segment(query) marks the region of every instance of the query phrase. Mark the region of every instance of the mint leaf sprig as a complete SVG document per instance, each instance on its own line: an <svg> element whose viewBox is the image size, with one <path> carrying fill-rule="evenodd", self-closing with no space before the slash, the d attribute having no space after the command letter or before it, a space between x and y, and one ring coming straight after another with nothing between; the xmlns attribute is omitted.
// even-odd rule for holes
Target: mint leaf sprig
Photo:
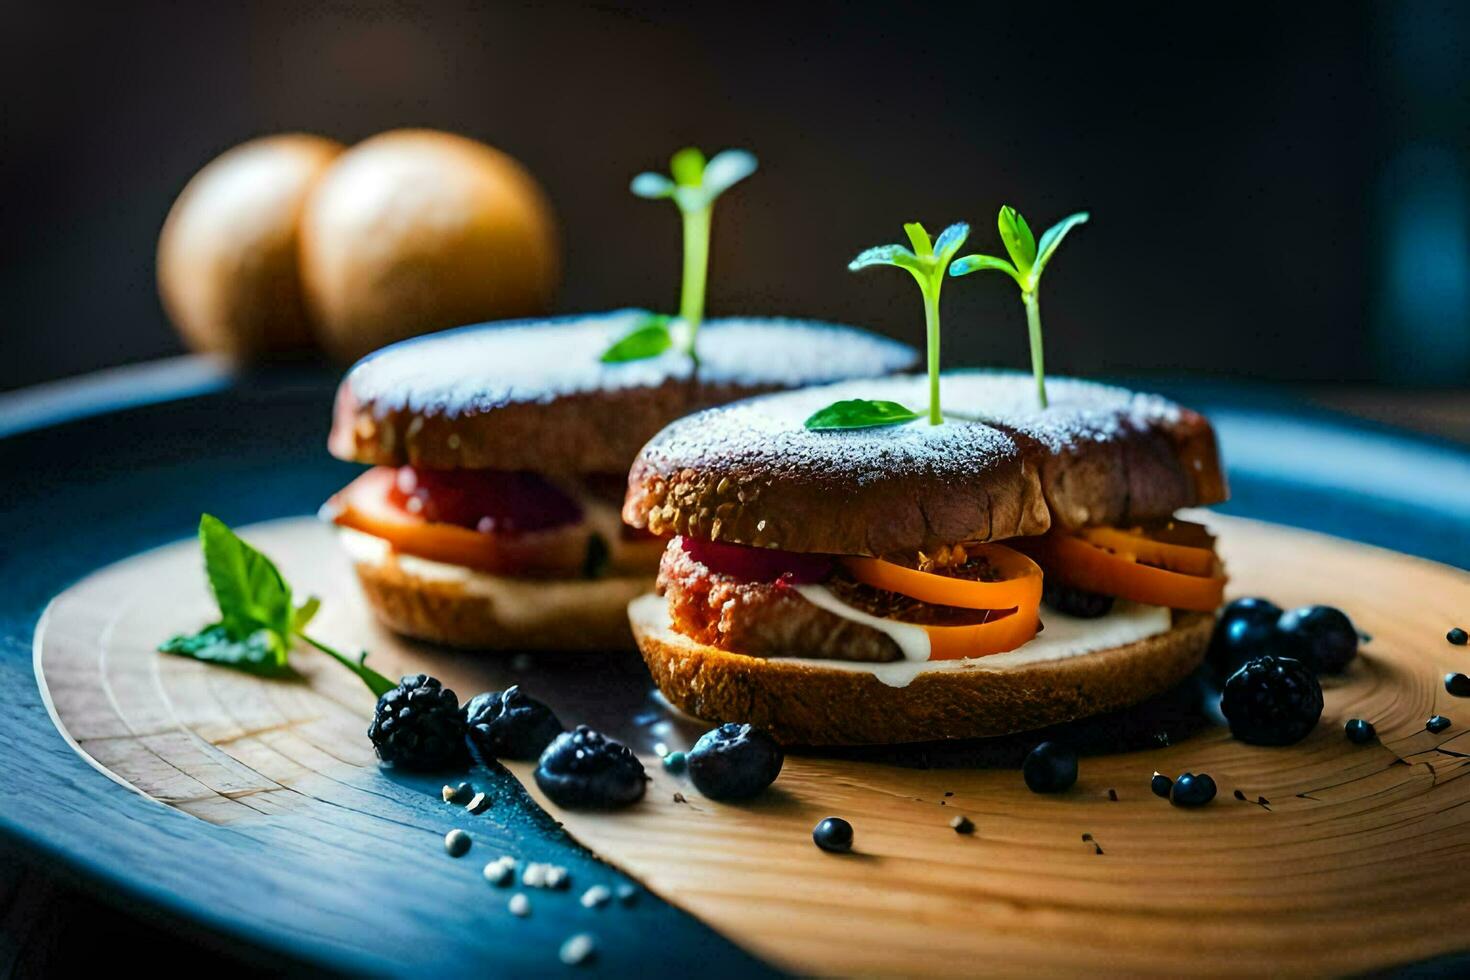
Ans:
<svg viewBox="0 0 1470 980"><path fill-rule="evenodd" d="M395 683L366 665L365 650L354 660L303 633L321 605L316 596L296 605L290 587L271 560L245 542L219 519L206 513L200 518L199 537L207 577L220 613L220 620L193 633L174 636L159 647L160 652L183 656L267 677L292 677L295 673L288 663L288 653L296 637L353 671L377 697L396 687Z"/></svg>
<svg viewBox="0 0 1470 980"><path fill-rule="evenodd" d="M1001 271L1010 276L1020 288L1027 317L1032 364L1040 406L1044 410L1048 405L1045 385L1043 342L1038 293L1041 275L1063 239L1071 229L1089 219L1088 212L1074 213L1047 229L1037 242L1023 217L1011 206L1002 206L998 218L998 228L1005 248L1012 261L982 254L967 255L955 261L948 271L951 276L958 277L982 270Z"/></svg>
<svg viewBox="0 0 1470 980"><path fill-rule="evenodd" d="M671 199L679 209L683 224L683 263L681 292L678 319L654 314L607 349L600 358L605 363L615 363L655 357L672 348L688 355L697 363L695 340L704 315L713 207L715 200L730 187L754 173L758 165L756 157L747 151L728 148L707 161L701 151L692 147L679 150L671 159L669 176L651 172L639 173L630 184L631 193L646 199Z"/></svg>
<svg viewBox="0 0 1470 980"><path fill-rule="evenodd" d="M856 271L876 265L889 265L907 270L919 284L925 310L929 388L928 420L932 426L943 423L940 400L940 295L946 271L969 235L969 225L963 222L950 225L933 242L922 224L914 222L903 225L913 250L898 244L883 245L865 250L849 263L849 270ZM894 402L877 402L856 399L835 403L816 412L805 421L806 429L822 431L904 424L924 416Z"/></svg>

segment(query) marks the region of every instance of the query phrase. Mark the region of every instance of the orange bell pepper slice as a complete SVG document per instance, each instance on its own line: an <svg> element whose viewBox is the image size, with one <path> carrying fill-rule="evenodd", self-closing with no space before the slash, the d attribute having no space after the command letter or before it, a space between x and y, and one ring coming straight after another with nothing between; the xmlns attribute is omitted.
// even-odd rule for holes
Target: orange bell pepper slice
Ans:
<svg viewBox="0 0 1470 980"><path fill-rule="evenodd" d="M1143 603L1184 610L1213 611L1222 603L1226 576L1213 549L1151 536L1142 531L1092 527L1076 533L1052 532L1038 539L1031 549L1052 580L1068 586Z"/></svg>
<svg viewBox="0 0 1470 980"><path fill-rule="evenodd" d="M930 640L930 660L946 660L981 657L1015 650L1035 637L1039 628L1038 605L1027 609L1018 609L1007 611L981 624L964 626L923 626Z"/></svg>
<svg viewBox="0 0 1470 980"><path fill-rule="evenodd" d="M1010 548L996 544L965 546L969 556L984 558L1001 576L997 581L978 581L957 576L923 571L880 559L867 557L851 557L844 559L844 564L850 574L860 582L885 591L896 592L927 603L965 608L999 610L1037 608L1042 592L1042 570L1032 559Z"/></svg>

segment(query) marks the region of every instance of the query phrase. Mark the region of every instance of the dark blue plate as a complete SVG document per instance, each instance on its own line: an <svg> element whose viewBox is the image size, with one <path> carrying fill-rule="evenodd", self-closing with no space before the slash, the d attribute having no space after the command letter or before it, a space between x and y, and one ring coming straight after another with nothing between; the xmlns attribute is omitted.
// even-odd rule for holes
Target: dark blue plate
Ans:
<svg viewBox="0 0 1470 980"><path fill-rule="evenodd" d="M494 973L561 970L554 951L578 923L552 915L513 921L475 914L475 903L505 898L436 853L405 868L402 858L381 859L346 841L288 841L260 827L217 827L140 797L93 770L62 740L45 713L32 672L32 640L38 616L51 596L100 566L192 533L202 510L235 524L310 512L357 470L329 458L323 449L335 378L319 372L282 370L232 379L187 360L96 383L0 400L0 692L0 832L127 906L143 906L293 960L350 972ZM1462 566L1470 555L1470 453L1456 447L1342 419L1255 393L1210 386L1171 384L1157 387L1212 416L1220 432L1234 496L1226 511L1319 530ZM613 973L759 975L770 970L685 913L647 896L601 930L597 965ZM600 881L616 874L569 840L505 774L489 776L512 803L498 849L562 863ZM451 827L436 787L379 779L381 826Z"/></svg>

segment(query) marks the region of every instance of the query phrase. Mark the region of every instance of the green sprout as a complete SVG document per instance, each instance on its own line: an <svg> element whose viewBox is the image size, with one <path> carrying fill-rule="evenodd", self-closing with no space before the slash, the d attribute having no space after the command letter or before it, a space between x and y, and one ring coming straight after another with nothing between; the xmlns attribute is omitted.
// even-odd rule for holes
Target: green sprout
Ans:
<svg viewBox="0 0 1470 980"><path fill-rule="evenodd" d="M691 147L673 154L670 166L671 177L651 172L639 173L630 184L631 193L646 199L672 199L682 215L684 249L680 305L677 319L655 313L602 354L602 362L614 363L654 357L674 347L697 361L695 339L704 314L713 206L719 195L757 170L756 156L746 151L733 149L722 151L707 161L700 150Z"/></svg>
<svg viewBox="0 0 1470 980"><path fill-rule="evenodd" d="M1043 343L1038 294L1040 276L1063 239L1073 227L1087 221L1090 216L1085 212L1074 213L1046 230L1038 242L1023 217L1011 206L1002 206L998 218L999 233L1011 261L992 256L975 254L958 258L949 270L949 275L957 277L987 269L1005 272L1019 285L1027 317L1032 363L1040 406L1045 409L1048 404L1045 385Z"/></svg>
<svg viewBox="0 0 1470 980"><path fill-rule="evenodd" d="M878 265L891 265L907 270L919 284L925 307L929 388L928 420L932 426L943 422L940 404L940 294L946 270L955 254L963 245L969 233L969 224L959 223L948 226L933 243L922 224L915 222L903 225L914 249L895 244L873 247L859 254L849 265L851 272ZM818 431L875 427L907 423L923 416L894 402L852 399L838 402L821 409L806 420L806 428Z"/></svg>

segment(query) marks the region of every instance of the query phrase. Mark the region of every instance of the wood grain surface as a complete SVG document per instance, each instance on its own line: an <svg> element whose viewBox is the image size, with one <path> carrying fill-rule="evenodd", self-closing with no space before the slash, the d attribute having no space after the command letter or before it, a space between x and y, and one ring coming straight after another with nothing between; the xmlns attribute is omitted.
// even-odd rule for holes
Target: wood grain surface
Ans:
<svg viewBox="0 0 1470 980"><path fill-rule="evenodd" d="M1305 532L1213 516L1238 594L1265 594L1284 605L1321 601L1342 606L1374 638L1346 678L1329 681L1324 721L1304 743L1284 750L1248 747L1215 728L1175 746L1084 760L1077 788L1056 798L1031 795L1013 770L911 770L873 763L792 756L774 790L751 805L712 803L647 758L653 780L644 803L619 814L552 813L581 841L755 953L802 973L1179 973L1340 972L1405 962L1465 948L1470 897L1455 886L1470 851L1469 706L1444 692L1444 672L1470 669L1470 652L1444 643L1446 626L1470 612L1470 576L1445 567ZM163 635L199 625L210 613L195 546L190 541L145 554L93 574L56 599L38 630L37 667L59 725L92 763L147 796L210 821L266 835L283 820L339 838L360 792L354 773L374 763L363 730L373 700L354 678L317 656L295 657L306 683L270 682L151 652ZM476 659L397 642L370 622L346 566L317 522L301 518L256 526L246 536L277 560L292 583L325 599L318 632L331 643L366 646L383 672L429 669L466 694L482 689L486 668ZM1152 771L1212 773L1221 797L1198 812L1176 809L1148 792ZM820 853L809 840L812 824L826 815L843 815L857 827L854 854ZM1355 747L1342 738L1349 717L1366 717L1377 725L1382 743ZM1424 720L1438 711L1457 723L1437 736L1424 731ZM959 836L947 824L958 813L971 817L977 832Z"/></svg>

